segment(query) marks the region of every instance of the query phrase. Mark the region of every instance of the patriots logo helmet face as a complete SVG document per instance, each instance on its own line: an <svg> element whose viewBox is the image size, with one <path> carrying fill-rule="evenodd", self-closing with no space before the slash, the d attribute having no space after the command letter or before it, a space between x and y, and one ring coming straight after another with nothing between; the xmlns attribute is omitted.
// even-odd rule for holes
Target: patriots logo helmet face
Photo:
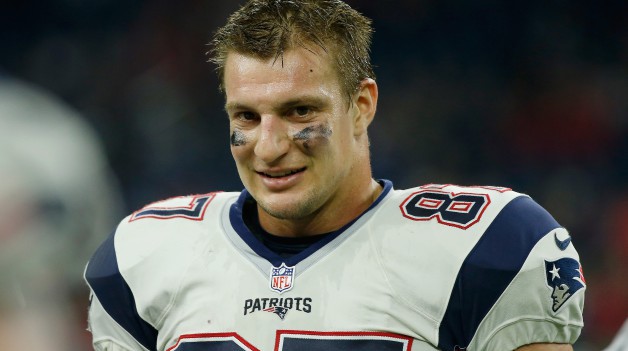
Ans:
<svg viewBox="0 0 628 351"><path fill-rule="evenodd" d="M546 275L547 285L551 288L552 310L556 312L579 290L585 287L586 285L580 264L578 261L572 258L562 258L555 261L545 261Z"/></svg>
<svg viewBox="0 0 628 351"><path fill-rule="evenodd" d="M280 318L282 320L284 319L289 309L281 306L273 306L275 307L270 307L263 310L264 311L273 313L277 314Z"/></svg>

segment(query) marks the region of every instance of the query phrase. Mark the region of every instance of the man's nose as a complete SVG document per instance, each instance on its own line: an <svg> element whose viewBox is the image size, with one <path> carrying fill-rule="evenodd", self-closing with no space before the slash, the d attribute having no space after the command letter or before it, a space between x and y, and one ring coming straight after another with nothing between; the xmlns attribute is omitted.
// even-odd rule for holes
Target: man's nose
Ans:
<svg viewBox="0 0 628 351"><path fill-rule="evenodd" d="M266 163L272 163L278 160L288 152L290 142L287 133L287 127L284 122L280 117L272 115L262 115L260 121L258 139L256 143L254 151L256 156Z"/></svg>

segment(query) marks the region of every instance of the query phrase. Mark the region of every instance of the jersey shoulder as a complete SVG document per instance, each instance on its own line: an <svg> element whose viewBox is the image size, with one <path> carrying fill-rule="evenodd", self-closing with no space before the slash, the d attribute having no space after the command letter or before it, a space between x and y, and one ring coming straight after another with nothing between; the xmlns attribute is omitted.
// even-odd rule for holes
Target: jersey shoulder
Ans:
<svg viewBox="0 0 628 351"><path fill-rule="evenodd" d="M441 349L482 345L477 349L486 349L487 341L500 343L514 335L526 335L516 338L519 345L535 342L572 342L578 333L578 325L581 320L581 284L559 284L578 277L578 257L567 232L546 210L527 195L503 187L431 184L404 190L398 190L391 196L387 211L382 211L382 221L395 222L394 229L379 245L382 261L394 288L412 308L422 312L438 322L438 344ZM558 288L567 291L562 296L574 295L578 298L557 300L555 292ZM558 268L571 274L565 279L551 278ZM509 329L509 336L500 336L499 331ZM403 267L430 267L430 269L407 269ZM551 332L540 333L534 326ZM560 327L571 322L572 328ZM515 348L509 343L502 349Z"/></svg>
<svg viewBox="0 0 628 351"><path fill-rule="evenodd" d="M418 245L428 247L434 244L434 248L425 253L430 256L438 248L446 247L449 253L465 259L467 264L478 265L485 269L508 270L517 270L521 265L521 260L527 256L539 240L551 232L562 227L549 212L527 195L508 188L492 186L467 186L430 184L424 186L403 190L396 190L388 203L388 211L381 220L387 222L394 220L397 231Z"/></svg>
<svg viewBox="0 0 628 351"><path fill-rule="evenodd" d="M460 272L469 267L481 267L487 271L517 271L518 261L528 253L539 234L559 225L545 211L527 196L507 188L478 186L468 187L453 185L430 184L413 188L392 191L380 208L371 220L374 234L373 240L393 288L416 309L422 309L431 319L439 320L443 312L443 308ZM530 228L531 223L542 223L535 220L527 220L538 216L544 219L542 228ZM434 270L408 269L404 267L434 267ZM505 250L514 245L512 254ZM425 291L420 297L414 291ZM425 282L430 289L426 291Z"/></svg>
<svg viewBox="0 0 628 351"><path fill-rule="evenodd" d="M110 235L95 252L89 262L85 274L88 281L119 274L136 269L140 266L151 266L156 261L174 261L179 252L188 246L192 246L207 229L213 225L220 225L221 213L230 200L236 198L239 193L233 192L213 192L211 193L175 197L155 202L143 207L124 218Z"/></svg>
<svg viewBox="0 0 628 351"><path fill-rule="evenodd" d="M237 197L239 193L233 192L213 192L209 193L175 197L151 203L134 212L121 221L115 232L116 250L123 255L129 251L129 257L141 258L151 255L152 251L165 250L169 247L177 247L188 242L193 242L199 235L203 235L210 226L220 224L224 207L233 199ZM133 259L129 259L129 264L134 264Z"/></svg>

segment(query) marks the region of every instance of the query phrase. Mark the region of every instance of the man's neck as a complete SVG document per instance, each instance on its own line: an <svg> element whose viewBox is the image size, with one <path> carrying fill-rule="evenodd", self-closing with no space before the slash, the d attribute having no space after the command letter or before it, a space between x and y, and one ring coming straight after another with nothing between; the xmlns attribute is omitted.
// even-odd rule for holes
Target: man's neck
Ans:
<svg viewBox="0 0 628 351"><path fill-rule="evenodd" d="M279 236L294 237L315 235L332 232L339 229L359 216L371 206L383 191L383 187L374 179L370 179L368 185L361 190L352 194L351 203L340 202L333 208L324 207L304 218L296 219L282 219L271 216L258 206L257 207L260 224L268 233ZM361 194L361 197L356 197Z"/></svg>

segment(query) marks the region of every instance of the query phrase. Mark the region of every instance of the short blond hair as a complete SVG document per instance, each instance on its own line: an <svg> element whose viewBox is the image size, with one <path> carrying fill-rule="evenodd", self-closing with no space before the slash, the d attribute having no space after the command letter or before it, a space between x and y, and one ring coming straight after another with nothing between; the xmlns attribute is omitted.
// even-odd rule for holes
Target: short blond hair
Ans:
<svg viewBox="0 0 628 351"><path fill-rule="evenodd" d="M372 34L371 20L361 14L342 1L336 0L250 0L228 18L227 23L216 32L211 43L210 61L216 64L220 83L220 89L223 90L225 62L229 53L234 52L264 59L281 59L284 52L293 48L302 47L314 52L311 46L317 46L329 54L337 72L342 87L349 96L353 95L358 89L362 80L366 78L376 79L370 59L370 50Z"/></svg>

